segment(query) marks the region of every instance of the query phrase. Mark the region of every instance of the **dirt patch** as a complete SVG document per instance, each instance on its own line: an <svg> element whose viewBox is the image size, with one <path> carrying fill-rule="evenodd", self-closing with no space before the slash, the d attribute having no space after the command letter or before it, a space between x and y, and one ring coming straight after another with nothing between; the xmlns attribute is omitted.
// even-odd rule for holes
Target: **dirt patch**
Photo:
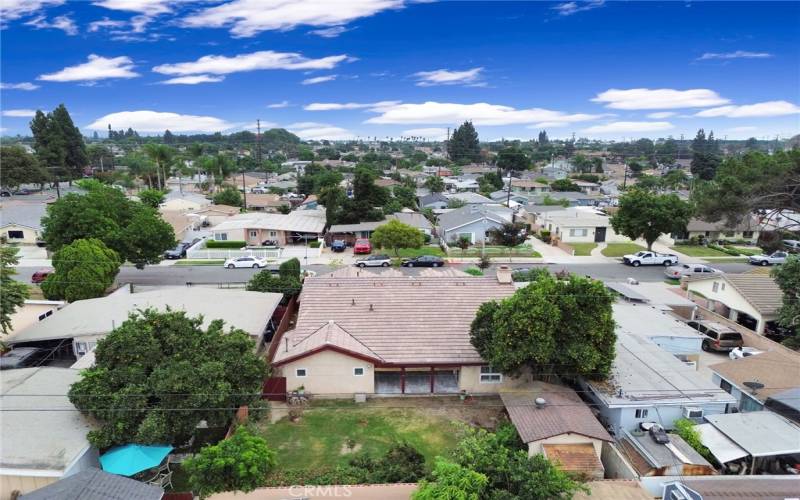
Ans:
<svg viewBox="0 0 800 500"><path fill-rule="evenodd" d="M383 407L400 408L408 407L427 415L461 422L489 429L493 429L500 423L507 420L504 406L501 399L496 396L474 397L463 401L457 396L449 397L437 396L431 397L374 398L368 401L367 405L377 408Z"/></svg>
<svg viewBox="0 0 800 500"><path fill-rule="evenodd" d="M362 444L358 443L350 443L346 442L341 445L340 451L340 455L354 454L358 452L362 449Z"/></svg>

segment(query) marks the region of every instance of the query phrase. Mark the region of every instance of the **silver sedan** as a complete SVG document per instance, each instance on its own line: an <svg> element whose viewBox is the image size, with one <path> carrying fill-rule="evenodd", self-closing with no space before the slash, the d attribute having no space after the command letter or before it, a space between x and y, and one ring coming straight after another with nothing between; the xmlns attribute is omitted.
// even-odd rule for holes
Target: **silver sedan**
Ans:
<svg viewBox="0 0 800 500"><path fill-rule="evenodd" d="M674 279L679 279L685 276L710 276L714 274L721 274L723 271L701 264L678 264L666 268L664 272L667 277Z"/></svg>

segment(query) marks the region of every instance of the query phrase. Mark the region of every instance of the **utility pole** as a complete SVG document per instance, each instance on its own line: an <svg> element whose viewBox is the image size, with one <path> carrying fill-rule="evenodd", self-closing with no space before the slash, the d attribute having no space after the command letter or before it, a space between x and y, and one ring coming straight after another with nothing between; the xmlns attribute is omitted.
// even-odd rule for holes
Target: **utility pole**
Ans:
<svg viewBox="0 0 800 500"><path fill-rule="evenodd" d="M241 166L241 157L237 151L237 165L241 173L242 179L243 204L243 207L246 212L247 209L247 202L245 180L245 174L244 170Z"/></svg>
<svg viewBox="0 0 800 500"><path fill-rule="evenodd" d="M257 152L256 156L257 162L260 168L261 164L261 153L260 132L260 119L257 119L257 136L256 140L257 146Z"/></svg>
<svg viewBox="0 0 800 500"><path fill-rule="evenodd" d="M445 154L447 159L450 160L449 149L450 131L450 127L447 127L447 138L445 144ZM437 176L441 178L441 162L438 167L437 174Z"/></svg>

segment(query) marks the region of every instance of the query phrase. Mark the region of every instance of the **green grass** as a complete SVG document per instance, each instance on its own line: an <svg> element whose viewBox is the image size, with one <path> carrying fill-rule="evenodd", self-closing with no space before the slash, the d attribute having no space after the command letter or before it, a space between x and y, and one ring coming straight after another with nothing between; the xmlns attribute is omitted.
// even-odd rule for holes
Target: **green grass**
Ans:
<svg viewBox="0 0 800 500"><path fill-rule="evenodd" d="M174 265L177 266L218 266L224 264L225 260L223 259L182 259L177 261Z"/></svg>
<svg viewBox="0 0 800 500"><path fill-rule="evenodd" d="M646 249L646 248L634 243L608 243L606 248L601 251L602 255L609 257L621 257L627 254L632 254Z"/></svg>
<svg viewBox="0 0 800 500"><path fill-rule="evenodd" d="M447 255L437 246L423 246L417 249L411 248L398 249L399 257L404 258L412 258L425 255L430 255L444 257ZM394 257L394 252L389 249L386 253Z"/></svg>
<svg viewBox="0 0 800 500"><path fill-rule="evenodd" d="M590 256L591 252L597 245L596 243L568 243L568 245L572 247L575 251L574 256Z"/></svg>
<svg viewBox="0 0 800 500"><path fill-rule="evenodd" d="M669 285L676 285L674 286L680 285L680 279L668 278L664 280L665 283Z"/></svg>
<svg viewBox="0 0 800 500"><path fill-rule="evenodd" d="M715 249L697 245L678 245L669 248L675 251L692 257L727 257L730 255Z"/></svg>
<svg viewBox="0 0 800 500"><path fill-rule="evenodd" d="M308 469L346 465L352 455L346 444L351 438L355 443L355 450L366 452L374 456L382 455L396 442L405 441L412 445L424 455L429 466L433 464L436 455L446 455L455 447L457 440L456 424L446 418L427 414L423 411L411 408L381 409L350 406L339 409L307 409L298 422L294 423L285 418L273 424L263 423L258 425L262 435L278 454L280 469Z"/></svg>
<svg viewBox="0 0 800 500"><path fill-rule="evenodd" d="M729 245L725 247L734 250L745 256L759 255L763 253L761 249L752 247L748 247L734 246Z"/></svg>
<svg viewBox="0 0 800 500"><path fill-rule="evenodd" d="M450 247L449 255L452 257L480 257L484 251L487 256L494 257L509 257L509 248L504 246L486 245L484 250L481 245L474 245L463 251L457 247ZM524 244L510 249L510 255L513 257L541 257L541 254L533 250L532 245Z"/></svg>

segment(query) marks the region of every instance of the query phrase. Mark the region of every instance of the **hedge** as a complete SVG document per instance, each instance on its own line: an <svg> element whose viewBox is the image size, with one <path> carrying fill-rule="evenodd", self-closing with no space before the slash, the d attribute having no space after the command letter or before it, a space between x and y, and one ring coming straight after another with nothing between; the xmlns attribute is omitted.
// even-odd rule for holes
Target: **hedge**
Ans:
<svg viewBox="0 0 800 500"><path fill-rule="evenodd" d="M707 247L733 256L739 256L740 254L738 251L732 248L728 247L723 247L718 245L712 244L708 244Z"/></svg>
<svg viewBox="0 0 800 500"><path fill-rule="evenodd" d="M246 241L226 240L210 240L206 242L206 248L213 248L236 249L240 249L246 246Z"/></svg>
<svg viewBox="0 0 800 500"><path fill-rule="evenodd" d="M321 246L321 242L319 241L313 241L309 243L309 247L312 248L318 248Z"/></svg>

